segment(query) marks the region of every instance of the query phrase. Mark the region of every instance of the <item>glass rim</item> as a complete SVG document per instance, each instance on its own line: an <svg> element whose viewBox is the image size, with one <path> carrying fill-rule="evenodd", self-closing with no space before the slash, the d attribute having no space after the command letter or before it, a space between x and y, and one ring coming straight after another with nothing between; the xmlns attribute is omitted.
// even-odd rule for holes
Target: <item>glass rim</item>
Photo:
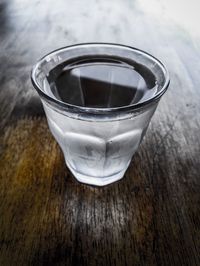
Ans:
<svg viewBox="0 0 200 266"><path fill-rule="evenodd" d="M47 102L51 103L67 111L70 111L78 113L97 114L106 114L120 112L120 113L129 111L133 111L144 108L160 99L161 97L166 91L169 85L170 81L169 75L168 71L163 63L158 59L149 53L137 48L130 46L122 44L115 43L97 42L90 42L86 43L80 43L67 46L56 49L48 53L38 60L36 64L33 67L31 73L31 80L34 87L41 97L47 100ZM36 75L36 71L41 64L42 61L47 57L52 55L70 48L74 48L84 46L94 46L92 45L101 46L112 46L130 49L140 54L144 57L148 57L158 65L162 72L164 76L165 81L163 85L159 91L152 97L142 102L135 103L130 105L126 105L118 107L104 108L97 108L80 106L67 103L52 97L45 92L41 87L37 80Z"/></svg>

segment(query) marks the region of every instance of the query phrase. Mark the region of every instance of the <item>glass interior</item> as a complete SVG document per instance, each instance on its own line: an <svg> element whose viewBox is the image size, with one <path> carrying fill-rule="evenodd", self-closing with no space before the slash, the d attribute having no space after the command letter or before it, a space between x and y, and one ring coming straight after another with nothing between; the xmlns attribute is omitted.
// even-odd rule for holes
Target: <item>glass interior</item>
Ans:
<svg viewBox="0 0 200 266"><path fill-rule="evenodd" d="M160 97L167 87L169 80L167 72L163 65L155 58L139 50L125 46L110 44L83 44L64 48L53 52L40 60L33 70L32 77L33 82L36 88L42 96L48 100L66 107L71 107L106 110L122 109L127 107L135 108Z"/></svg>

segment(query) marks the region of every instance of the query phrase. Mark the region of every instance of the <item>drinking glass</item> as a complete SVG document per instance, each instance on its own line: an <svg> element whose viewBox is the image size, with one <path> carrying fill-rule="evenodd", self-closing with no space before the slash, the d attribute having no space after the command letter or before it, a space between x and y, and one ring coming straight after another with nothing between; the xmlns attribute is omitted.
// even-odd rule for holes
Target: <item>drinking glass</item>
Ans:
<svg viewBox="0 0 200 266"><path fill-rule="evenodd" d="M99 43L86 43L65 47L52 52L41 59L38 62L33 68L31 77L32 82L40 97L45 111L49 128L63 152L66 164L77 180L83 183L100 186L106 185L121 179L124 175L131 161L133 155L138 148L147 130L149 123L161 97L167 89L169 84L169 78L167 70L159 60L145 52L135 48L117 44ZM65 102L55 97L50 87L48 78L52 70L57 66L64 64L66 66L76 59L91 57L100 57L117 58L125 62L132 60L135 64L142 65L155 76L156 86L150 89L142 100L131 104L117 107L106 107L106 108L82 106Z"/></svg>

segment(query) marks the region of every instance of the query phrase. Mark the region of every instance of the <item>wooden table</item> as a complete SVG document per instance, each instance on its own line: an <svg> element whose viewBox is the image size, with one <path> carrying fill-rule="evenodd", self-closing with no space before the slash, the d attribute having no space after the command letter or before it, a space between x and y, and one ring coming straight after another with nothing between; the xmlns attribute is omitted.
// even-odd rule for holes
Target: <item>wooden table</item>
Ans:
<svg viewBox="0 0 200 266"><path fill-rule="evenodd" d="M157 13L149 11L147 6L141 1L120 0L112 1L51 0L47 1L33 0L0 0L0 138L1 149L0 166L0 266L13 265L139 265L200 265L200 214L199 209L200 179L200 34L190 31L190 26L180 24L167 15L163 1L153 1L153 9L158 8ZM92 41L114 42L131 45L145 50L160 58L168 67L171 78L170 88L161 101L144 140L133 160L123 180L105 187L97 188L78 183L66 167L60 149L49 132L41 103L30 82L30 69L37 59L54 49L71 44Z"/></svg>

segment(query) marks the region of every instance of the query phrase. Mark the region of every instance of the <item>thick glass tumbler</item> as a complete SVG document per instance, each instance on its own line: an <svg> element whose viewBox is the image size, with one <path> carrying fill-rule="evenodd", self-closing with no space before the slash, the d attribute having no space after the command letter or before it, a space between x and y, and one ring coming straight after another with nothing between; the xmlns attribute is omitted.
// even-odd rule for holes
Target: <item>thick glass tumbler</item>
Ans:
<svg viewBox="0 0 200 266"><path fill-rule="evenodd" d="M152 56L138 49L122 45L99 43L89 43L70 46L54 51L41 59L34 67L32 71L32 81L41 98L50 130L61 148L67 165L77 180L84 183L101 186L109 184L122 178L130 163L133 155L136 151L144 136L152 116L161 97L168 87L169 83L169 77L166 69L161 62Z"/></svg>

